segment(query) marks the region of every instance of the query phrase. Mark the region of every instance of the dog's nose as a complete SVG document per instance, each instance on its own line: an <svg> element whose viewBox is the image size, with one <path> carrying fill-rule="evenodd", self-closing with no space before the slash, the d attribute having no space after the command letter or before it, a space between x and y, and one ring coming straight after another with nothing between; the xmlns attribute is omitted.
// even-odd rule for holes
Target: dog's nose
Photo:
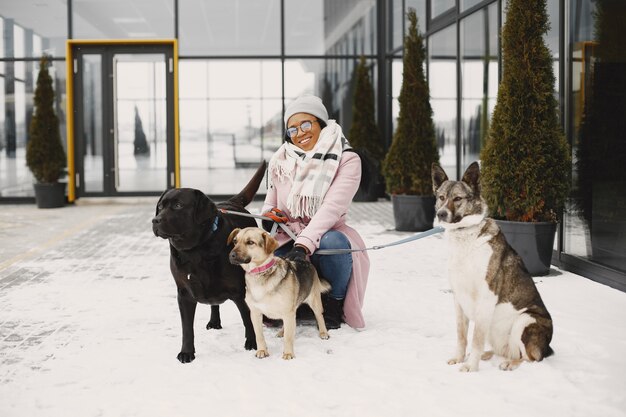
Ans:
<svg viewBox="0 0 626 417"><path fill-rule="evenodd" d="M153 225L154 224L158 224L160 223L160 219L156 217L155 216L152 220Z"/></svg>
<svg viewBox="0 0 626 417"><path fill-rule="evenodd" d="M229 254L229 262L234 265L238 265L242 263L238 260L237 255L233 249Z"/></svg>
<svg viewBox="0 0 626 417"><path fill-rule="evenodd" d="M447 212L443 210L441 210L437 212L437 216L440 221L444 221L447 217Z"/></svg>

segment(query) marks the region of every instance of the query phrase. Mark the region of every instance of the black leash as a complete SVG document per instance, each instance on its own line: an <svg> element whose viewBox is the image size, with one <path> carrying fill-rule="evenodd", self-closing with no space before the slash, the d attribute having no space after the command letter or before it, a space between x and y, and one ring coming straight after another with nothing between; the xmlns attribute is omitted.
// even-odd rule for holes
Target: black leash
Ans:
<svg viewBox="0 0 626 417"><path fill-rule="evenodd" d="M424 232L420 232L406 238L396 241L381 245L376 245L368 248L346 249L320 249L314 252L315 254L322 255L330 255L377 250L410 242L417 240L446 231L443 227L437 226ZM239 212L223 209L218 209L223 213L264 220L268 220L273 222L272 230L269 232L273 236L280 226L294 242L297 237L285 223L277 223L272 219L265 216Z"/></svg>

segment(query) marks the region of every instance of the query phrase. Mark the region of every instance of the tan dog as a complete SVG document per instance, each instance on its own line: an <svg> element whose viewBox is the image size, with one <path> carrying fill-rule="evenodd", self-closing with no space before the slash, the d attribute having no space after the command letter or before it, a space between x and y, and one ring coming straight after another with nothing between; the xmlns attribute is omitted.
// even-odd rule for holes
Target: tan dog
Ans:
<svg viewBox="0 0 626 417"><path fill-rule="evenodd" d="M263 332L263 315L273 319L283 319L283 328L278 334L284 336L284 346L283 359L291 359L295 357L293 348L296 326L296 309L303 303L308 304L314 313L318 324L320 338L328 339L329 335L322 315L323 311L321 293L329 291L331 287L328 282L319 278L315 268L309 261L288 261L272 254L278 246L277 241L262 229L255 227L248 227L244 229L234 229L228 239L228 243L233 243L234 247L230 253L230 263L239 265L245 270L246 292L245 300L249 307L252 321L256 336L257 348L256 357L263 358L269 355Z"/></svg>

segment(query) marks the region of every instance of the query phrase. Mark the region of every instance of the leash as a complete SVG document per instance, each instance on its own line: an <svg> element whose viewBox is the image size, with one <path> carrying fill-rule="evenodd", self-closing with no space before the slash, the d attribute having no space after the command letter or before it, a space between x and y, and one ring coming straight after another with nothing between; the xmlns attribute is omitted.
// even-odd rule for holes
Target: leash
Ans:
<svg viewBox="0 0 626 417"><path fill-rule="evenodd" d="M445 232L444 228L440 226L437 226L424 232L420 232L406 238L396 241L381 245L377 245L365 248L349 249L320 249L315 251L315 254L322 255L329 255L362 252L372 250L377 250L402 244L417 240L440 233ZM223 209L218 209L221 213L237 215L245 217L249 217L257 219L273 221L273 225L269 235L274 235L280 226L290 238L295 241L297 237L287 226L285 223L279 223L275 222L270 218L265 216L239 212Z"/></svg>

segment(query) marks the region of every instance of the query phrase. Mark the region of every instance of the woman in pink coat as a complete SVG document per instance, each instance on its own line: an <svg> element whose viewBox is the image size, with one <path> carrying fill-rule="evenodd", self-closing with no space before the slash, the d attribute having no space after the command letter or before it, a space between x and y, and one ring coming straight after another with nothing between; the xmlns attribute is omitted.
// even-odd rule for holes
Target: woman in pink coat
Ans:
<svg viewBox="0 0 626 417"><path fill-rule="evenodd" d="M303 259L308 256L322 277L331 283L332 289L324 299L324 318L329 329L339 328L342 320L355 329L364 327L362 308L369 270L369 259L366 252L358 252L329 255L315 255L317 249L337 249L364 248L365 244L359 234L344 222L351 202L358 188L361 176L361 161L358 155L352 151L338 124L333 120L329 120L327 111L319 97L307 95L298 98L287 106L284 119L287 130L287 139L271 158L268 169L269 185L263 209L264 214L286 224L298 238L294 242L280 227L275 237L281 246L275 253L292 260Z"/></svg>

